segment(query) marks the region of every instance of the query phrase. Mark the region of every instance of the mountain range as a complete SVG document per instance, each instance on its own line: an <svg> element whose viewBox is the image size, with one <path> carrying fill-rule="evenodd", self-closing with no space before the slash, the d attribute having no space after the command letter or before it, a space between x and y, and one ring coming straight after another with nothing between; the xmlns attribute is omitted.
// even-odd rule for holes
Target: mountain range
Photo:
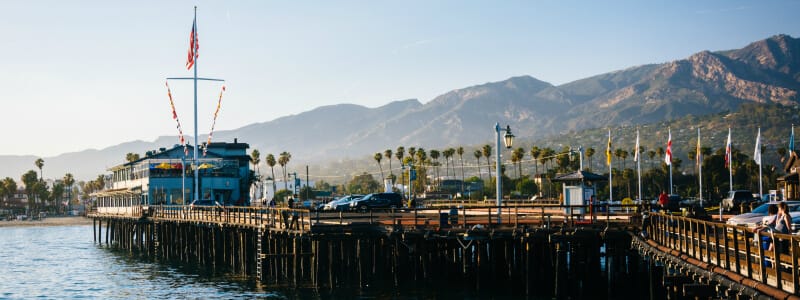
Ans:
<svg viewBox="0 0 800 300"><path fill-rule="evenodd" d="M701 51L687 58L664 63L638 66L602 74L556 86L529 76L521 76L450 91L424 104L415 99L396 101L374 108L350 104L340 104L320 107L298 114L215 133L215 141L233 141L234 137L264 154L288 151L296 163L318 163L333 159L360 157L399 146L416 146L428 149L489 143L494 140L494 124L510 125L514 134L521 140L535 140L558 134L585 129L644 124L672 120L690 115L698 116L736 110L744 103L780 104L787 106L797 106L800 99L800 40L787 35L777 35L750 44L740 49L713 52ZM99 150L87 150L45 158L45 178L58 177L69 171L82 180L94 178L111 166L124 162L125 154L129 152L142 154L148 150L173 146L178 138L164 135L152 142L132 141ZM35 156L0 156L0 177L8 176L16 179L27 170L34 169Z"/></svg>

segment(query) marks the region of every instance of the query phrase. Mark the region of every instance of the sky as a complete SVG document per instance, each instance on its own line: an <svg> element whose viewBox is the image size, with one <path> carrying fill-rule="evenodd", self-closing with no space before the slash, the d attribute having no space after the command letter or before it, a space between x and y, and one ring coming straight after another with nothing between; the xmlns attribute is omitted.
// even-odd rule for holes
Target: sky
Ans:
<svg viewBox="0 0 800 300"><path fill-rule="evenodd" d="M423 104L448 91L525 74L556 85L633 66L679 60L699 51L735 49L779 33L800 37L800 1L425 1L54 1L6 1L0 11L0 127L4 135L0 155L32 155L44 157L89 149L100 149L133 140L154 141L158 136L177 135L165 84L167 77L190 77L194 74L185 67L194 9L196 5L199 42L198 77L225 79L225 88L215 130L227 130L307 111L321 106L349 103L375 108L396 100L417 99ZM191 80L169 80L181 126L186 134L193 134L193 90ZM198 85L198 132L208 134L222 83L205 81Z"/></svg>

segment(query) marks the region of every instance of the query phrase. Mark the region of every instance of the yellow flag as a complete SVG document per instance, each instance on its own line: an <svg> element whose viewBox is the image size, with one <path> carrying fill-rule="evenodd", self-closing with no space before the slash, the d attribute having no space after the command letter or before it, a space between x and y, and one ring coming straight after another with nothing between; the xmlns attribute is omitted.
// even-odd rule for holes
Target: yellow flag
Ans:
<svg viewBox="0 0 800 300"><path fill-rule="evenodd" d="M606 152L607 160L607 165L610 166L611 166L611 136L610 131L609 129L608 138L608 144Z"/></svg>

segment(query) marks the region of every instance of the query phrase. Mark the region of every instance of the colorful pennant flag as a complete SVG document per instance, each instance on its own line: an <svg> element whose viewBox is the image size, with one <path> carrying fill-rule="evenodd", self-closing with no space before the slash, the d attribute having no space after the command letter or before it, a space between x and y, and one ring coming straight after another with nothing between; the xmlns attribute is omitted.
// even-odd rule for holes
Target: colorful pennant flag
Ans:
<svg viewBox="0 0 800 300"><path fill-rule="evenodd" d="M606 154L607 158L607 165L610 166L611 166L611 146L612 148L611 141L611 134L609 129L608 134L608 141Z"/></svg>
<svg viewBox="0 0 800 300"><path fill-rule="evenodd" d="M211 129L209 133L209 134L206 145L203 150L203 156L206 156L207 152L208 145L210 145L214 131L215 127L216 120L221 107L221 102L223 94L226 90L226 89L225 85L223 85L219 94L218 104L214 113Z"/></svg>
<svg viewBox="0 0 800 300"><path fill-rule="evenodd" d="M638 161L639 153L639 147L640 149L639 142L639 133L637 129L637 131L636 142L634 152L634 157L633 159L635 162Z"/></svg>
<svg viewBox="0 0 800 300"><path fill-rule="evenodd" d="M725 168L729 168L731 166L732 160L732 148L731 135L731 131L729 127L729 133L727 138L725 154Z"/></svg>
<svg viewBox="0 0 800 300"><path fill-rule="evenodd" d="M671 138L671 129L667 129L669 130L668 137L667 147L666 149L665 162L667 165L671 165L672 157L672 152L671 147L672 143Z"/></svg>

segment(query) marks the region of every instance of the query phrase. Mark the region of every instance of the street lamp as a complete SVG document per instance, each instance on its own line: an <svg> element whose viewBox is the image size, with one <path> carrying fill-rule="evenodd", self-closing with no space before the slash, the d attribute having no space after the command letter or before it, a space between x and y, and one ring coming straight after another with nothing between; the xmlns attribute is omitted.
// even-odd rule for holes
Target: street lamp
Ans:
<svg viewBox="0 0 800 300"><path fill-rule="evenodd" d="M497 216L498 224L502 224L501 219L502 191L501 161L501 157L500 132L502 130L498 122L495 124L496 140L496 175L497 173L496 182L496 194ZM514 136L511 132L510 126L507 125L503 138L506 148L509 149L513 146L513 142Z"/></svg>

